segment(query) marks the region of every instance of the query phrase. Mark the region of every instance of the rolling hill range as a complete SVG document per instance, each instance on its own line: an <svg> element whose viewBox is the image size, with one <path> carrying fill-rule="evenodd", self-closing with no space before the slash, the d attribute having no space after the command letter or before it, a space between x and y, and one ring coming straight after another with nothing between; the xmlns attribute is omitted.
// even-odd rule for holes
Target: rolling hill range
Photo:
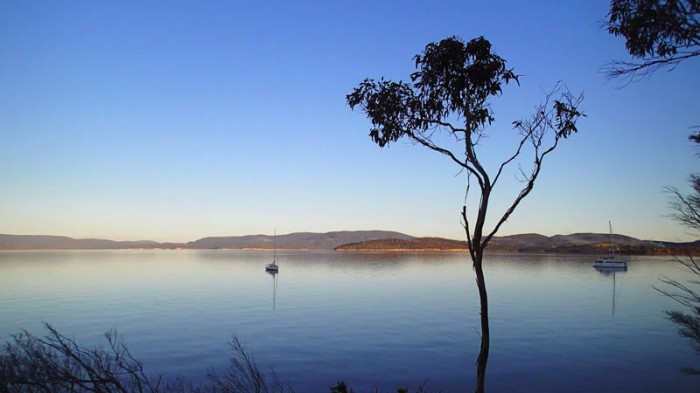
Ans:
<svg viewBox="0 0 700 393"><path fill-rule="evenodd" d="M116 241L100 239L76 239L68 237L56 236L15 235L0 234L0 250L54 250L119 249L272 249L275 242L278 248L295 249L332 249L343 244L388 238L409 239L413 236L391 231L338 231L323 233L294 233L276 236L262 235L235 236L223 237L208 237L185 243L162 243L151 241Z"/></svg>
<svg viewBox="0 0 700 393"><path fill-rule="evenodd" d="M58 236L30 235L12 235L0 234L0 250L76 250L99 249L122 249L145 248L168 248L169 243L159 243L151 241L116 241L100 239L76 239L68 237Z"/></svg>
<svg viewBox="0 0 700 393"><path fill-rule="evenodd" d="M518 235L494 237L488 245L487 252L536 253L569 254L607 254L610 249L610 234L580 233L569 235L546 236L533 233ZM407 240L388 239L346 244L335 249L339 251L463 251L468 250L466 241L462 241L434 238L415 238ZM621 235L613 235L616 253L632 255L656 255L700 253L700 241L685 243L677 243L643 240Z"/></svg>
<svg viewBox="0 0 700 393"><path fill-rule="evenodd" d="M271 249L276 241L277 248L288 249L333 249L344 244L389 238L402 239L411 239L412 236L397 232L385 231L337 231L339 232L316 233L304 232L279 235L275 237L267 235L258 235L223 237L209 237L186 243L185 248L198 249L229 249L256 248Z"/></svg>
<svg viewBox="0 0 700 393"><path fill-rule="evenodd" d="M489 251L508 252L549 253L574 254L605 254L609 252L610 246L610 234L577 233L569 235L557 235L549 237L537 234L526 234L498 237L494 237L489 245ZM613 235L613 241L616 246L616 252L623 254L651 254L686 253L693 250L697 253L700 249L700 241L681 243L647 240L642 240L623 235Z"/></svg>
<svg viewBox="0 0 700 393"><path fill-rule="evenodd" d="M441 238L431 238L391 239L385 239L373 240L361 242L345 244L334 249L339 251L431 251L468 251L467 243L464 241L453 240Z"/></svg>
<svg viewBox="0 0 700 393"><path fill-rule="evenodd" d="M610 247L610 234L580 233L569 235L557 235L549 237L537 234L525 234L497 237L492 239L487 248L487 252L538 253L583 254L608 254ZM466 241L460 241L436 238L414 238L409 240L387 239L348 244L335 248L340 251L464 251L469 250ZM632 255L650 255L685 254L689 252L700 253L700 241L685 243L678 243L642 240L622 235L613 235L613 241L616 247L616 253Z"/></svg>
<svg viewBox="0 0 700 393"><path fill-rule="evenodd" d="M112 250L121 249L272 249L275 243L278 249L299 249L353 251L467 251L466 241L445 239L432 237L419 238L398 232L386 231L337 231L324 233L301 232L275 236L265 235L231 236L225 237L208 237L185 243L162 243L151 241L116 241L100 239L76 239L60 236L13 235L0 234L0 250L79 250L102 249ZM578 233L579 234L547 236L536 234L524 234L498 237L494 237L487 248L489 252L556 253L567 254L606 254L610 246L610 234ZM616 251L622 254L684 254L689 252L700 253L700 241L681 243L641 240L622 235L614 235Z"/></svg>

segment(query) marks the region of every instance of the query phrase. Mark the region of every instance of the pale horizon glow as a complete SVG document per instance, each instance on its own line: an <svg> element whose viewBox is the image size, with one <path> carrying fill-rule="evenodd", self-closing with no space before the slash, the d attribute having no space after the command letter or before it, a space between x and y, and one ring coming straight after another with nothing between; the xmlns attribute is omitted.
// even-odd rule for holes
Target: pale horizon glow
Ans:
<svg viewBox="0 0 700 393"><path fill-rule="evenodd" d="M213 236L354 230L391 230L413 235L464 239L459 213L464 202L465 178L448 159L405 141L381 150L367 136L370 124L362 112L349 110L344 97L365 77L407 80L414 67L413 57L428 43L454 35L466 40L482 35L521 77L521 87L509 86L493 104L496 119L480 154L495 161L510 153L503 148L513 121L527 116L545 91L561 79L573 92L585 94L579 131L548 158L534 189L497 235L529 233L551 236L585 232L607 233L610 220L616 233L649 240L692 241L700 236L669 218L667 185L688 191L687 178L698 166L697 150L686 138L698 121L700 61L693 59L638 82L608 81L599 69L610 60L630 60L621 38L610 36L599 24L607 15L609 0L569 2L368 2L184 3L136 2L3 2L0 6L0 213L0 234L55 235L83 238L185 242ZM492 202L491 218L499 215L518 190L515 175L503 179Z"/></svg>

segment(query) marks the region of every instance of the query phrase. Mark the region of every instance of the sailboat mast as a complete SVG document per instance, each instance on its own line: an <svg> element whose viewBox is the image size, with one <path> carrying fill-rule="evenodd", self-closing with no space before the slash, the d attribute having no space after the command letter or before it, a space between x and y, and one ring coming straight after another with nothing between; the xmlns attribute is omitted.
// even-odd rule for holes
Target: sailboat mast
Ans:
<svg viewBox="0 0 700 393"><path fill-rule="evenodd" d="M610 245L611 253L614 260L615 255L614 250L613 238L612 231L611 221L609 221L610 240Z"/></svg>
<svg viewBox="0 0 700 393"><path fill-rule="evenodd" d="M273 262L276 262L276 229L274 230L273 245Z"/></svg>

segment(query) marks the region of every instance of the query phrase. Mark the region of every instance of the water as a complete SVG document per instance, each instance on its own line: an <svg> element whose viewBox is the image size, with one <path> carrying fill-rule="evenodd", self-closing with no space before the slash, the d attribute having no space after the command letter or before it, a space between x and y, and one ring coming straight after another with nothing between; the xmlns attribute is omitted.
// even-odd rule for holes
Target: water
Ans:
<svg viewBox="0 0 700 393"><path fill-rule="evenodd" d="M321 251L278 251L281 272L276 277L264 272L264 265L271 260L271 251L40 251L0 252L0 340L23 329L42 334L44 321L85 345L104 343L102 333L115 327L149 372L204 381L207 368L222 370L229 360L228 340L235 334L265 371L271 366L299 392L325 392L341 378L359 393L375 388L384 391L423 384L447 392L471 391L474 383L474 364L479 346L478 296L467 254L377 253L341 253ZM698 392L700 379L680 373L681 367L700 366L697 355L665 317L664 310L681 307L652 288L662 275L684 280L688 276L663 257L630 257L629 271L605 275L591 268L592 256L488 255L485 267L491 310L492 342L486 387L492 392Z"/></svg>

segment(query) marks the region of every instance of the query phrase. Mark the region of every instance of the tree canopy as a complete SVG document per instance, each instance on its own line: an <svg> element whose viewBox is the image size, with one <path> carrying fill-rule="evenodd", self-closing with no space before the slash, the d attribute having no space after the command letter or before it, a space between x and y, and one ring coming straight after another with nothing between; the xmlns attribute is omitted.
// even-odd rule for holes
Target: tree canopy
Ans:
<svg viewBox="0 0 700 393"><path fill-rule="evenodd" d="M638 75L647 75L663 67L673 67L682 61L700 55L700 1L696 0L611 0L606 26L609 33L625 38L627 51L635 58L642 61L638 63L619 61L613 62L608 65L606 72L610 77L626 77L633 78Z"/></svg>
<svg viewBox="0 0 700 393"><path fill-rule="evenodd" d="M493 52L491 43L482 36L465 42L454 36L426 45L424 53L414 56L417 71L409 75L412 82L366 79L346 97L350 108L360 107L372 122L369 137L382 148L404 136L448 157L475 178L482 190L489 194L505 167L519 157L528 141L534 153L532 170L524 173L526 186L490 234L476 247L470 243L482 241L483 217L477 218L477 226L473 234L468 231L471 250L483 247L531 189L540 167L542 159L556 147L559 141L577 131L576 122L583 113L577 109L583 97L573 95L560 83L546 96L544 102L537 106L534 115L524 120L517 120L512 123L520 138L516 149L502 164L494 174L488 172L479 159L477 146L486 129L495 119L489 100L502 94L502 87L512 82L519 83L519 77L512 68L508 68L505 60ZM457 148L436 143L437 134L446 132L457 142ZM550 136L549 145L544 141ZM488 203L486 198L483 215Z"/></svg>

